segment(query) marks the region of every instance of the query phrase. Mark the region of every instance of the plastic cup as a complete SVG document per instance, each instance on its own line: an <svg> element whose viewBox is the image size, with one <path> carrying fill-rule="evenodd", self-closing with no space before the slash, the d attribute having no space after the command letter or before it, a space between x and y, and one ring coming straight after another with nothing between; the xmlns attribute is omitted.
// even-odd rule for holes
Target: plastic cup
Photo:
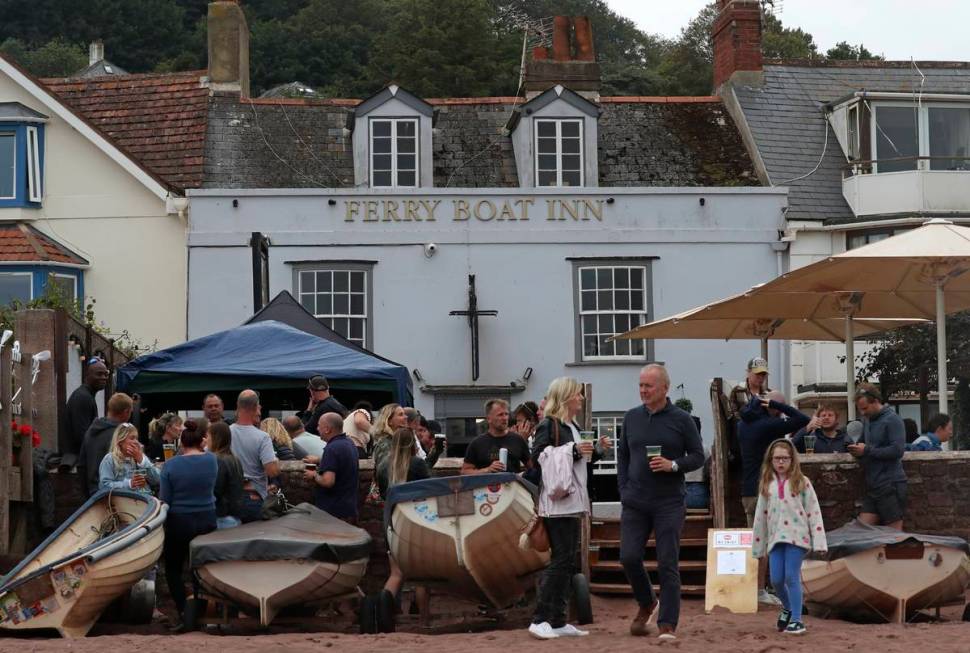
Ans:
<svg viewBox="0 0 970 653"><path fill-rule="evenodd" d="M813 454L816 440L816 436L812 435L805 435L804 440L805 450L807 454Z"/></svg>
<svg viewBox="0 0 970 653"><path fill-rule="evenodd" d="M499 462L508 470L508 449L503 447L499 451Z"/></svg>
<svg viewBox="0 0 970 653"><path fill-rule="evenodd" d="M595 446L596 440L596 431L581 431L580 433L581 441L585 443L585 442L589 442ZM586 454L584 452L583 456L586 462L590 462L592 457L592 452Z"/></svg>
<svg viewBox="0 0 970 653"><path fill-rule="evenodd" d="M164 460L167 461L175 456L176 448L174 444L167 444L167 443L163 445Z"/></svg>
<svg viewBox="0 0 970 653"><path fill-rule="evenodd" d="M662 447L658 445L646 445L646 453L648 461L654 457L658 457L662 455Z"/></svg>

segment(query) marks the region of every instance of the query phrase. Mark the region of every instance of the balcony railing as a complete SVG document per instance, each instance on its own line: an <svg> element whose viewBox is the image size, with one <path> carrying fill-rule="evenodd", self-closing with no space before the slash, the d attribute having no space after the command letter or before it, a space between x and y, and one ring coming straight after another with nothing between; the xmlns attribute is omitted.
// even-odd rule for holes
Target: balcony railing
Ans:
<svg viewBox="0 0 970 653"><path fill-rule="evenodd" d="M874 165L891 163L914 162L916 166L909 170L893 171L897 172L913 172L919 170L927 170L935 172L964 171L970 171L970 157L950 156L909 156L905 157L891 157L876 159L860 159L849 162L842 167L842 173L843 179L852 176L863 174L874 174ZM936 167L932 166L932 161L941 161L952 162L946 167ZM884 171L878 174L885 174Z"/></svg>
<svg viewBox="0 0 970 653"><path fill-rule="evenodd" d="M913 156L884 158L873 160L856 160L843 167L843 195L856 216L970 213L970 157L954 156ZM914 166L910 169L886 171L885 167L897 167L901 163Z"/></svg>

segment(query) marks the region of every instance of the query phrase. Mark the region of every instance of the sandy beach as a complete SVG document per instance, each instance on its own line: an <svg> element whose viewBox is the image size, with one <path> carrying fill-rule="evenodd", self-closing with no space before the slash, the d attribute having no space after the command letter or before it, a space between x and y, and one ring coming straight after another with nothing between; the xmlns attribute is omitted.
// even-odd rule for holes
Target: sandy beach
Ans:
<svg viewBox="0 0 970 653"><path fill-rule="evenodd" d="M661 643L654 638L631 638L626 631L634 610L632 598L593 598L596 622L589 627L590 637L540 642L529 638L526 632L530 610L521 608L506 614L504 620L493 623L475 615L474 606L450 603L455 612L436 618L433 628L420 630L411 617L402 617L398 633L361 636L349 616L310 619L300 624L274 625L267 631L240 625L182 635L170 635L162 623L139 627L103 624L95 627L87 638L73 641L35 637L0 639L0 650L39 653L70 651L78 653L102 653L106 651L163 651L167 653L232 651L238 653L286 650L291 653L301 653L330 648L349 653L389 649L397 652L448 653L471 651L482 653L546 649L557 652L600 650L621 653L654 648L694 653L749 653L792 652L833 653L847 651L893 653L970 651L970 623L961 622L962 606L943 609L941 622L903 625L858 624L806 616L807 634L800 636L782 635L773 630L775 612L764 610L756 615L735 615L719 610L706 616L701 600L684 600L677 641ZM434 602L443 609L446 600L442 598Z"/></svg>

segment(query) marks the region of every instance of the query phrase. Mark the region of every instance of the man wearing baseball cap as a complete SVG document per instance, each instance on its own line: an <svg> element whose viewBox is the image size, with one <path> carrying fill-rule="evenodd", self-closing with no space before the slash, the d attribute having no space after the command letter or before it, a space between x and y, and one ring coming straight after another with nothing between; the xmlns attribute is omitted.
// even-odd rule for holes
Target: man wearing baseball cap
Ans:
<svg viewBox="0 0 970 653"><path fill-rule="evenodd" d="M322 415L332 412L339 414L342 418L346 417L349 411L337 400L331 396L329 383L324 375L315 375L308 380L308 390L310 397L309 403L306 410L298 412L297 416L302 420L306 432L319 436L318 427L319 420Z"/></svg>

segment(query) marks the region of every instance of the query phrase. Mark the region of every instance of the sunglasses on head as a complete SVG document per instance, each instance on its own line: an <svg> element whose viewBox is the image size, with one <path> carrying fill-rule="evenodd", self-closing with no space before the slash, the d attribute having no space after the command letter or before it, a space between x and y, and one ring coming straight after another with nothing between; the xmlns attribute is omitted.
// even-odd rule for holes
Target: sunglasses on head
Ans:
<svg viewBox="0 0 970 653"><path fill-rule="evenodd" d="M89 359L88 358L87 365L93 365L99 363L104 363L104 360L98 357L93 357Z"/></svg>

